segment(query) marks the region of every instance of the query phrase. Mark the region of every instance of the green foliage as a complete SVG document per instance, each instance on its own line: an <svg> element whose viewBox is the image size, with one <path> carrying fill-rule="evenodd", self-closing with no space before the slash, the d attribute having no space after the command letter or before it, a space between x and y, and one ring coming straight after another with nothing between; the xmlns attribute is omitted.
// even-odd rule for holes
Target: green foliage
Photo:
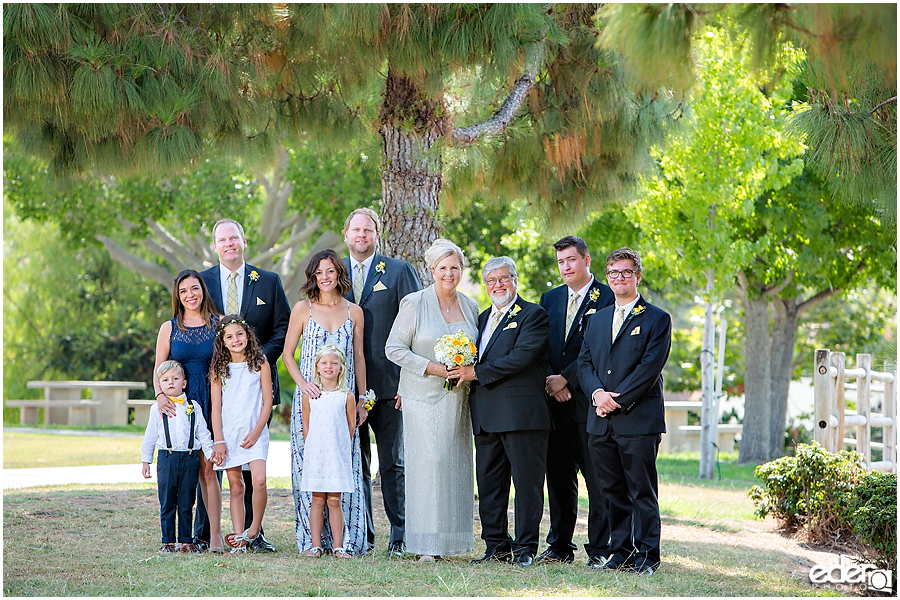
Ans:
<svg viewBox="0 0 900 600"><path fill-rule="evenodd" d="M869 472L861 480L855 491L855 496L848 514L848 520L857 537L873 548L876 554L876 560L879 567L894 570L897 566L897 474Z"/></svg>
<svg viewBox="0 0 900 600"><path fill-rule="evenodd" d="M750 496L756 506L756 514L760 519L772 514L787 531L795 531L802 528L816 541L835 541L839 536L849 540L850 529L846 516L854 501L854 491L863 477L866 470L861 466L861 456L854 452L843 451L837 454L831 454L818 445L797 445L795 456L784 457L759 466L755 471L756 477L764 482L762 486L754 486L750 491Z"/></svg>

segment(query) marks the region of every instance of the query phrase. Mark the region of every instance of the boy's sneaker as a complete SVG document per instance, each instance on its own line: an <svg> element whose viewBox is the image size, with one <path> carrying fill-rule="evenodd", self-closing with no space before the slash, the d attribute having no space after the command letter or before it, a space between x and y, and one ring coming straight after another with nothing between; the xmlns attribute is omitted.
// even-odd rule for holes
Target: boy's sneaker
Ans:
<svg viewBox="0 0 900 600"><path fill-rule="evenodd" d="M161 548L159 550L160 553L173 553L176 551L175 548L175 543L163 543Z"/></svg>
<svg viewBox="0 0 900 600"><path fill-rule="evenodd" d="M181 548L181 552L190 553L200 553L201 551L197 544L189 543L184 543Z"/></svg>

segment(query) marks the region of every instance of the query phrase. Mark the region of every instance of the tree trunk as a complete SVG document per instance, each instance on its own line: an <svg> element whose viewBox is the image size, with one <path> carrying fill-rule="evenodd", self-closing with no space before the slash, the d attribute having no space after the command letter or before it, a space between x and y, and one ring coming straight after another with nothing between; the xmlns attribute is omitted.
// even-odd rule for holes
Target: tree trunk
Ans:
<svg viewBox="0 0 900 600"><path fill-rule="evenodd" d="M707 292L709 296L705 303L705 317L700 359L701 371L702 406L701 413L701 440L699 474L701 478L712 479L714 475L715 449L713 445L718 440L712 439L713 421L719 417L714 413L715 401L713 388L714 362L713 339L714 335L712 294L714 279L714 270L710 268L707 272Z"/></svg>
<svg viewBox="0 0 900 600"><path fill-rule="evenodd" d="M785 431L787 415L788 392L793 372L793 359L795 339L799 316L799 308L795 300L776 298L773 302L775 309L775 317L771 337L771 389L770 404L771 408L770 447L769 458L775 458L783 455Z"/></svg>
<svg viewBox="0 0 900 600"><path fill-rule="evenodd" d="M763 296L756 298L742 297L745 311L745 396L742 438L739 455L739 463L768 461L771 447L771 414L770 337L768 307L768 299Z"/></svg>
<svg viewBox="0 0 900 600"><path fill-rule="evenodd" d="M431 283L431 276L422 259L424 252L439 235L439 227L436 219L442 182L440 153L432 146L449 130L443 115L447 113L441 102L428 99L418 84L409 77L396 72L391 68L388 72L380 118L381 124L379 131L383 141L382 186L382 251L385 255L402 259L413 265L425 285Z"/></svg>

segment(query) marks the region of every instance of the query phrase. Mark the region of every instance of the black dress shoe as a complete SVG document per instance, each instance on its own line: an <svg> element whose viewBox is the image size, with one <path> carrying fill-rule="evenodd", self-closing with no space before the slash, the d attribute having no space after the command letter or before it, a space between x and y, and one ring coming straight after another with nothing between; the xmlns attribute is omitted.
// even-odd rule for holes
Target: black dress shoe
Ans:
<svg viewBox="0 0 900 600"><path fill-rule="evenodd" d="M526 552L527 553L518 554L513 557L512 562L514 565L522 567L529 567L533 565L534 559L531 554Z"/></svg>
<svg viewBox="0 0 900 600"><path fill-rule="evenodd" d="M511 558L509 552L493 551L486 551L484 555L480 558L471 560L471 564L479 564L490 561L493 561L506 563L510 562Z"/></svg>
<svg viewBox="0 0 900 600"><path fill-rule="evenodd" d="M251 544L250 549L256 552L275 552L276 550L274 546L266 540L261 532Z"/></svg>
<svg viewBox="0 0 900 600"><path fill-rule="evenodd" d="M574 563L574 554L560 554L551 547L548 547L544 552L534 559L534 563Z"/></svg>
<svg viewBox="0 0 900 600"><path fill-rule="evenodd" d="M208 550L210 546L209 542L208 542L204 540L199 540L198 538L198 540L194 542L194 544L198 549L199 552L203 552Z"/></svg>
<svg viewBox="0 0 900 600"><path fill-rule="evenodd" d="M659 562L654 561L647 559L638 559L630 568L631 571L638 574L650 576L654 574L659 567Z"/></svg>
<svg viewBox="0 0 900 600"><path fill-rule="evenodd" d="M587 566L593 569L603 569L608 562L608 558L600 555L596 555L594 556L590 556L587 562Z"/></svg>
<svg viewBox="0 0 900 600"><path fill-rule="evenodd" d="M402 558L404 555L406 550L404 542L400 541L395 541L390 543L388 548L386 554L388 558Z"/></svg>
<svg viewBox="0 0 900 600"><path fill-rule="evenodd" d="M593 567L609 570L628 570L634 563L628 558L623 558L621 555L615 554L611 556L602 567Z"/></svg>

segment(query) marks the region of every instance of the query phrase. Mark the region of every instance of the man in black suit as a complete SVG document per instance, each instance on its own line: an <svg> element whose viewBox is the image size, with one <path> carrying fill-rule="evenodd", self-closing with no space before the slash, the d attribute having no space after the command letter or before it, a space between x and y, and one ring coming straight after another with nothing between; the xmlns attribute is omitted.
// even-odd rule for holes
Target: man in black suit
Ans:
<svg viewBox="0 0 900 600"><path fill-rule="evenodd" d="M612 525L609 562L592 567L612 569L627 568L650 576L659 567L661 522L659 510L656 459L661 436L665 431L662 371L667 361L671 344L671 318L668 313L646 302L636 291L642 275L640 256L631 249L623 248L611 253L606 262L607 279L615 297L615 304L600 311L589 321L578 361L578 376L582 389L591 394L593 408L587 423L591 461L609 507L609 520Z"/></svg>
<svg viewBox="0 0 900 600"><path fill-rule="evenodd" d="M508 256L488 260L481 270L493 306L479 315L478 356L476 364L449 370L451 379L459 378L459 385L466 381L474 381L469 397L476 452L476 469L482 537L486 544L486 553L476 563L492 560L510 561L522 566L530 566L537 551L543 507L543 482L546 466L548 432L551 428L550 412L543 392L545 375L547 371L548 319L546 311L538 305L524 301L517 294L516 265ZM507 515L511 478L515 488L515 540L509 537Z"/></svg>
<svg viewBox="0 0 900 600"><path fill-rule="evenodd" d="M584 477L589 499L588 526L588 542L585 546L589 566L604 562L609 552L610 527L605 503L590 462L586 424L590 403L577 380L577 358L581 348L585 326L597 312L614 302L613 294L609 287L595 279L590 271L591 258L585 241L575 236L566 236L554 244L560 274L565 283L541 295L540 304L548 313L550 325L548 359L549 366L545 386L554 426L549 435L547 461L547 482L550 518L550 529L547 536L548 547L534 562L573 562L576 546L572 541L578 513L578 470Z"/></svg>
<svg viewBox="0 0 900 600"><path fill-rule="evenodd" d="M279 275L244 263L244 251L247 244L243 229L239 223L230 219L221 219L213 228L214 247L221 263L202 272L201 276L217 309L223 314L240 314L253 328L272 370L273 394L273 405L280 405L279 386L276 362L281 355L290 318L290 309ZM245 485L245 530L252 522L252 478L246 469L243 473ZM274 552L276 548L265 539L262 530L252 545L254 550ZM208 524L204 512L205 531L208 540Z"/></svg>
<svg viewBox="0 0 900 600"><path fill-rule="evenodd" d="M346 219L343 232L351 256L343 260L351 275L353 288L345 297L360 306L364 314L364 336L363 347L366 364L367 386L375 392L378 401L359 426L367 520L367 540L370 547L374 546L375 538L371 492L371 454L369 426L375 434L385 512L391 525L391 531L387 555L401 557L405 551L405 489L402 415L396 408L399 398L398 391L400 367L386 358L385 345L402 298L421 289L421 283L413 267L404 261L380 255L376 250L379 228L378 214L366 208L353 211ZM359 390L358 394L363 395L366 390Z"/></svg>

